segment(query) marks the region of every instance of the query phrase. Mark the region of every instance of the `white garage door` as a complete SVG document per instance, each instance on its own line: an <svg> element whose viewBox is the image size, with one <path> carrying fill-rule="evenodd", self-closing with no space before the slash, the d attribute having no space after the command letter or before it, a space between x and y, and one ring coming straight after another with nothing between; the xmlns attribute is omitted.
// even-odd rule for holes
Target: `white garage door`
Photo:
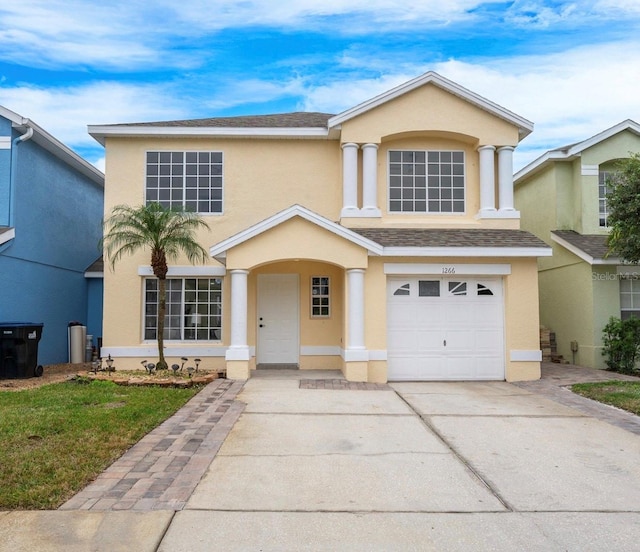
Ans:
<svg viewBox="0 0 640 552"><path fill-rule="evenodd" d="M504 380L504 325L502 279L457 277L447 278L410 276L405 278L393 277L388 279L387 290L388 380L408 380Z"/></svg>

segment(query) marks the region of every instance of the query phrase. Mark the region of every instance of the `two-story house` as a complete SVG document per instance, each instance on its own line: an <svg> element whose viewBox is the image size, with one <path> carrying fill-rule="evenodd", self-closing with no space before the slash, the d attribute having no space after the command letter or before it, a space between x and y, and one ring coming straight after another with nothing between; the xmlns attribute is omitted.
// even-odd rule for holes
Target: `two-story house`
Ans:
<svg viewBox="0 0 640 552"><path fill-rule="evenodd" d="M98 245L102 234L104 174L31 120L0 106L0 323L27 322L44 324L42 337L38 346L38 359L41 364L68 362L68 325L71 320L85 324L90 317L96 322L88 329L96 336L101 334L101 304L89 305L89 285L84 272L99 255Z"/></svg>
<svg viewBox="0 0 640 552"><path fill-rule="evenodd" d="M203 366L227 369L228 377L244 379L258 366L290 366L305 369L341 369L348 380L378 382L390 380L520 380L539 378L541 354L539 349L537 258L552 253L543 241L519 229L519 214L514 208L512 156L519 141L533 130L531 122L432 72L428 73L336 115L320 113L295 113L132 124L89 126L89 133L106 147L106 214L117 204L138 205L154 201L198 211L212 227L198 238L212 256L206 266L191 266L182 260L169 267L166 356L203 358ZM111 354L122 367L139 367L140 359L156 356L157 287L146 252L122 260L113 272L105 268L104 355Z"/></svg>
<svg viewBox="0 0 640 552"><path fill-rule="evenodd" d="M540 259L539 264L541 324L555 331L558 351L563 357L583 366L601 368L605 366L602 350L602 331L611 316L626 318L634 314L640 317L640 272L635 268L623 265L620 259L607 255L607 177L616 170L616 162L640 150L640 125L633 121L626 120L584 141L549 151L519 171L514 177L516 204L522 215L522 227L549 243L553 249L553 257Z"/></svg>

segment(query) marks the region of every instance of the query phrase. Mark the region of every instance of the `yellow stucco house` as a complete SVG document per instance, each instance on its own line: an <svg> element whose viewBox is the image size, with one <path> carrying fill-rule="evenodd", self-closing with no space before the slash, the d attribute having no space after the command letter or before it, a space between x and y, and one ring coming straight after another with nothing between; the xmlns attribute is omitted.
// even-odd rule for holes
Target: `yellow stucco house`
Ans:
<svg viewBox="0 0 640 552"><path fill-rule="evenodd" d="M555 332L558 351L565 359L586 367L605 368L605 359L602 355L602 332L610 317L625 318L640 315L640 273L638 267L626 266L615 256L608 255L607 193L606 178L616 170L616 162L640 150L640 125L633 120L626 120L585 140L547 152L519 171L514 177L516 205L522 214L522 227L552 245L553 257L539 260L541 323Z"/></svg>
<svg viewBox="0 0 640 552"><path fill-rule="evenodd" d="M390 380L529 380L540 375L537 257L551 255L551 249L538 238L519 229L519 214L514 208L512 155L520 140L532 131L531 122L431 71L337 115L318 113L295 113L88 127L91 135L106 147L105 213L118 204L139 205L153 200L198 211L211 226L198 237L212 257L204 267L177 261L169 269L166 355L170 363L183 356L203 358L202 367L227 370L228 378L246 379L256 367L289 366L304 369L340 369L350 381L384 382ZM121 368L140 367L140 359L157 356L155 326L158 296L147 253L124 259L113 271L105 271L103 355L111 354Z"/></svg>

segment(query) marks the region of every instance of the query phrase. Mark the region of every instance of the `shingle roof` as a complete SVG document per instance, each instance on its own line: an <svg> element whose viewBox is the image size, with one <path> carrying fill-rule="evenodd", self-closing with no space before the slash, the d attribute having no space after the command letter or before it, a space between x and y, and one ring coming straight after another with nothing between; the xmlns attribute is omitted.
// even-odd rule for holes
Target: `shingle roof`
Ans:
<svg viewBox="0 0 640 552"><path fill-rule="evenodd" d="M106 125L115 127L122 126L155 127L199 127L222 128L311 128L316 127L327 128L327 122L334 115L318 112L294 112L290 113L227 117L221 117L198 119L118 124L114 125Z"/></svg>
<svg viewBox="0 0 640 552"><path fill-rule="evenodd" d="M86 272L104 272L104 264L103 257L101 256L92 263L85 271Z"/></svg>
<svg viewBox="0 0 640 552"><path fill-rule="evenodd" d="M592 235L580 234L571 230L556 230L551 233L568 242L571 245L581 250L595 259L605 259L609 250L607 243L607 235Z"/></svg>
<svg viewBox="0 0 640 552"><path fill-rule="evenodd" d="M403 229L381 228L353 229L352 230L384 247L500 247L511 248L515 247L540 248L550 248L547 244L529 232L520 230L498 229Z"/></svg>

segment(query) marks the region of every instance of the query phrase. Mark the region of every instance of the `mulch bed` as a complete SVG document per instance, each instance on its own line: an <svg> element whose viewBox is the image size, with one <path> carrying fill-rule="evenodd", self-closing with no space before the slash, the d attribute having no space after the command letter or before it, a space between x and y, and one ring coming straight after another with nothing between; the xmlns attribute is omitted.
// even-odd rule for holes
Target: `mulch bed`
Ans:
<svg viewBox="0 0 640 552"><path fill-rule="evenodd" d="M189 387L195 385L204 385L220 377L224 377L224 373L212 372L201 370L189 378L186 374L175 376L170 370L149 374L142 370L134 372L122 372L114 371L109 374L105 372L91 373L91 363L72 364L68 363L52 365L45 365L43 375L39 377L12 379L0 379L0 392L36 388L44 385L84 378L110 380L121 385L151 385L169 387Z"/></svg>

